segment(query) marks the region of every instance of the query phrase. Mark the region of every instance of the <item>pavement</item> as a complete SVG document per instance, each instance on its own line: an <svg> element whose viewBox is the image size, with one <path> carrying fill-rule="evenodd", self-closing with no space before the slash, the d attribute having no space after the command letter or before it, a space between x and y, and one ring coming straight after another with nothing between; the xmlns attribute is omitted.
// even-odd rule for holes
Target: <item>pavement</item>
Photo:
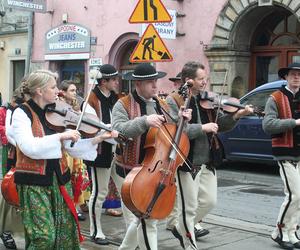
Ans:
<svg viewBox="0 0 300 250"><path fill-rule="evenodd" d="M201 240L197 242L199 249L232 250L258 250L279 249L276 243L273 242L270 238L272 227L268 226L219 216L209 214L203 223L203 227L209 230L209 234L201 238ZM82 245L82 250L91 249L114 250L118 248L125 234L125 226L123 217L113 217L103 214L102 219L104 233L105 233L111 244L107 246L99 246L90 241L88 234L88 221L81 222L82 231L86 238ZM174 238L170 231L165 230L165 221L161 221L158 225L158 250L178 250L182 249L179 244L178 240ZM24 244L24 238L17 234L15 237L18 249L25 249ZM4 246L0 242L0 250L5 250Z"/></svg>
<svg viewBox="0 0 300 250"><path fill-rule="evenodd" d="M271 177L259 175L252 176L252 174L247 173L239 174L223 171L219 171L219 178L221 173L224 180L219 182L218 195L218 206L204 220L202 226L211 232L200 239L197 243L199 249L204 250L263 250L280 249L278 245L270 239L270 234L273 229L272 225L276 218L278 210L283 198L282 195L281 179ZM116 250L121 243L126 231L123 217L113 217L103 214L102 217L102 226L105 234L110 241L110 245L106 246L100 246L93 243L89 238L89 223L88 219L81 223L81 231L86 236L86 240L82 244L82 250ZM178 240L174 238L171 232L166 230L165 222L163 219L158 225L158 250L181 250ZM257 180L256 186L261 183L270 185L270 189L274 192L274 188L280 190L280 195L269 198L265 195L254 195L250 193L235 194L240 190L245 190L249 185L253 185L253 179ZM25 250L24 237L19 234L14 236L18 249ZM0 250L6 249L0 239ZM251 207L255 203L259 203L262 206ZM273 202L275 198L276 203L270 203L269 199ZM261 214L264 209L266 214ZM249 222L251 215L251 220L256 222ZM243 206L238 207L239 203ZM258 212L255 216L255 210ZM258 202L260 198L262 201ZM240 199L237 204L238 198Z"/></svg>

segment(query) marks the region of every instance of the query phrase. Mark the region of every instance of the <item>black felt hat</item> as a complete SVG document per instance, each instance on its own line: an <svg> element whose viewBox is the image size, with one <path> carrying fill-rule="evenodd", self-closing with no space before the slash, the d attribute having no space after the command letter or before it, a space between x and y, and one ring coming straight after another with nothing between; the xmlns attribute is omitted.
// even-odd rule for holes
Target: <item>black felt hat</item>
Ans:
<svg viewBox="0 0 300 250"><path fill-rule="evenodd" d="M165 72L157 71L156 70L151 64L147 63L142 63L144 64L140 64L135 68L134 72L128 72L128 73L124 75L124 79L127 80L138 80L142 81L143 80L147 80L158 79L163 77L167 75L166 74Z"/></svg>
<svg viewBox="0 0 300 250"><path fill-rule="evenodd" d="M176 76L177 77L172 77L168 79L173 82L180 80L181 82L182 78L181 80L181 75L182 75L180 71Z"/></svg>
<svg viewBox="0 0 300 250"><path fill-rule="evenodd" d="M105 65L100 66L100 71L102 75L102 78L100 79L108 79L114 77L119 76L119 73L116 68L112 65L108 64L103 64Z"/></svg>
<svg viewBox="0 0 300 250"><path fill-rule="evenodd" d="M300 63L292 63L287 66L289 67L281 68L278 70L278 76L281 78L285 79L285 77L291 69L292 70L300 70Z"/></svg>

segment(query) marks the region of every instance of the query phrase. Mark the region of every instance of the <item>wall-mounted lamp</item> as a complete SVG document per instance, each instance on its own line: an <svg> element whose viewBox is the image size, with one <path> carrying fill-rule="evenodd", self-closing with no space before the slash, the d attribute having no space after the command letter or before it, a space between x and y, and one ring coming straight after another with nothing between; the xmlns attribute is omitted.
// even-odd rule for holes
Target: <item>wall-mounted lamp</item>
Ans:
<svg viewBox="0 0 300 250"><path fill-rule="evenodd" d="M3 50L5 49L5 41L0 41L0 49Z"/></svg>
<svg viewBox="0 0 300 250"><path fill-rule="evenodd" d="M63 23L67 23L68 21L68 14L67 13L63 13L62 16L62 21Z"/></svg>

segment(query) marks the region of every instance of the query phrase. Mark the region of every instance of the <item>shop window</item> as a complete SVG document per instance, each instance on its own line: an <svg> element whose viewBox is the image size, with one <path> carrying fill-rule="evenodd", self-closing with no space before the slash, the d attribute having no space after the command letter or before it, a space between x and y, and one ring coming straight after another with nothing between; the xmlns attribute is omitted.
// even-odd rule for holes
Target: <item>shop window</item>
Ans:
<svg viewBox="0 0 300 250"><path fill-rule="evenodd" d="M83 97L84 96L84 92L85 72L85 61L79 60L75 60L73 61L63 61L60 68L60 79L61 81L66 80L71 80L75 82L77 88L77 92L79 96Z"/></svg>

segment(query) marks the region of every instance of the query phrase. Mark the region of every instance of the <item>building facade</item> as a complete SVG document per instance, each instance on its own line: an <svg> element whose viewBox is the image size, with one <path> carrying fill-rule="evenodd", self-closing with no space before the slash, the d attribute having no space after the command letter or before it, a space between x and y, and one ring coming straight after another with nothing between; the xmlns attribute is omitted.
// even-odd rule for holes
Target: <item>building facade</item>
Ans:
<svg viewBox="0 0 300 250"><path fill-rule="evenodd" d="M12 95L14 89L19 86L20 81L24 75L25 71L25 66L27 57L28 43L28 38L27 34L29 13L10 9L5 9L0 5L0 72L1 79L0 84L0 91L2 95L4 102L8 101Z"/></svg>
<svg viewBox="0 0 300 250"><path fill-rule="evenodd" d="M224 91L228 94L239 97L251 89L264 83L277 79L277 69L291 62L300 62L300 0L216 0L212 1L200 0L161 0L165 7L169 10L176 11L176 39L163 39L166 46L174 58L172 62L159 62L154 64L157 69L168 73L167 77L159 81L159 91L169 93L174 85L166 78L176 76L186 61L195 60L200 61L208 68L210 75L210 89L219 92ZM123 73L133 69L134 65L129 62L129 58L138 42L141 35L142 24L130 24L128 20L138 1L110 0L76 1L67 0L61 1L47 0L47 13L35 13L33 20L33 42L31 60L31 70L38 68L48 68L59 72L61 80L66 79L73 79L78 85L79 90L82 96L88 89L88 72L90 68L103 63L109 63L114 65ZM123 80L120 86L120 92L129 92L135 87Z"/></svg>

